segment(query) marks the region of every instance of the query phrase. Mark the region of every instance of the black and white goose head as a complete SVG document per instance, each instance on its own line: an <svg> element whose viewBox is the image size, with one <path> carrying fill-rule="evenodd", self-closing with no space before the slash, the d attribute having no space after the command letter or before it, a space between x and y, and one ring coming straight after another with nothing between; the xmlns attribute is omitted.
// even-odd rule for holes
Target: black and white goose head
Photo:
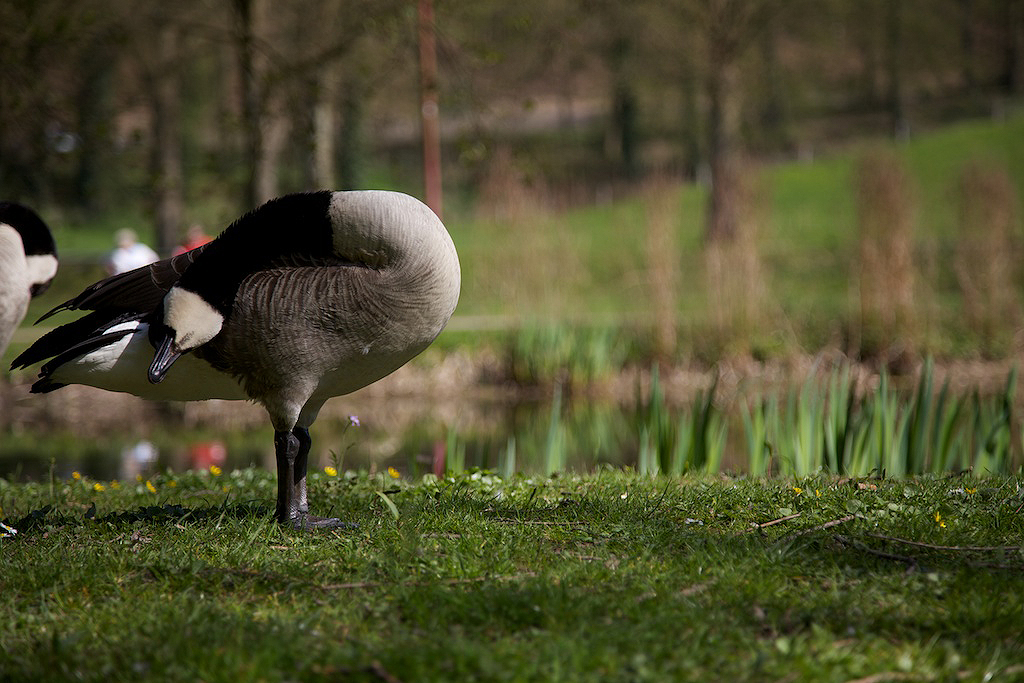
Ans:
<svg viewBox="0 0 1024 683"><path fill-rule="evenodd" d="M37 296L45 291L49 286L57 272L58 264L56 245L49 228L36 212L19 203L0 201L0 250L8 253L0 254L0 258L20 258L24 260L24 278L23 283L28 289L30 296Z"/></svg>
<svg viewBox="0 0 1024 683"><path fill-rule="evenodd" d="M165 295L162 305L162 321L150 327L151 341L156 349L152 363L148 371L148 378L151 383L161 383L175 361L181 356L211 341L221 332L226 315L197 293L176 284Z"/></svg>
<svg viewBox="0 0 1024 683"><path fill-rule="evenodd" d="M13 202L0 202L0 356L4 352L15 330L19 326L27 311L30 299L44 292L55 276L58 265L54 240L46 224L32 209Z"/></svg>

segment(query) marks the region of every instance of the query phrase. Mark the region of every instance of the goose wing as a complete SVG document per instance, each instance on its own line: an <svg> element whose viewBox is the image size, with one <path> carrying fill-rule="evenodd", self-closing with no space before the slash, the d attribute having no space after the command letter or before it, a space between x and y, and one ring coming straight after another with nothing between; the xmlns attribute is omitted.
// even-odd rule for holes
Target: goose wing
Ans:
<svg viewBox="0 0 1024 683"><path fill-rule="evenodd" d="M113 342L130 332L126 327L111 333L111 328L130 321L138 321L151 314L159 305L164 296L204 249L204 245L188 252L130 271L109 277L90 286L77 296L59 305L42 316L37 323L65 310L92 311L78 319L55 328L38 339L12 362L11 369L23 368L53 358L42 371L41 375L45 375L63 361Z"/></svg>
<svg viewBox="0 0 1024 683"><path fill-rule="evenodd" d="M109 311L118 313L133 312L149 312L155 309L169 290L208 246L207 244L187 252L129 271L109 277L90 286L75 297L57 306L42 316L37 322L44 320L61 311L73 310Z"/></svg>
<svg viewBox="0 0 1024 683"><path fill-rule="evenodd" d="M113 312L105 310L91 312L78 319L55 328L40 337L28 348L15 358L11 365L11 369L25 368L51 358L55 359L42 368L41 374L46 374L62 362L113 342L132 332L132 328L124 327L114 332L110 331L122 323L141 320L146 314L129 312Z"/></svg>

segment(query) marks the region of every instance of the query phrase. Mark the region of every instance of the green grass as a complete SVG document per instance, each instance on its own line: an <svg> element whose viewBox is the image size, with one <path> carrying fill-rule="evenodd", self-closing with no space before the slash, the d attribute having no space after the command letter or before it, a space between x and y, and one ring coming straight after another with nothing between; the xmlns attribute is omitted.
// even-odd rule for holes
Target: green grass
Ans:
<svg viewBox="0 0 1024 683"><path fill-rule="evenodd" d="M92 680L230 681L291 680L417 681L1014 680L1024 674L1024 479L921 478L916 480L653 478L608 470L581 477L503 480L482 471L414 483L377 476L313 477L314 507L360 524L356 530L311 534L282 530L268 520L274 478L252 468L217 477L205 472L155 477L151 494L142 483L100 491L88 480L12 485L0 480L0 515L20 533L0 540L0 677L9 681Z"/></svg>

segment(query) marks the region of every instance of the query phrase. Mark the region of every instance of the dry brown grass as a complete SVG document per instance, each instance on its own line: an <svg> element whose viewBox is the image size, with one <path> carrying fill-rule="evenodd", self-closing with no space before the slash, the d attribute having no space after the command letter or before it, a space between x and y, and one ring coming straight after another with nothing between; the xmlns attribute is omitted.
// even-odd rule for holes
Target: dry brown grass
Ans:
<svg viewBox="0 0 1024 683"><path fill-rule="evenodd" d="M727 351L742 353L748 352L752 339L765 326L765 310L770 304L767 278L758 247L759 233L764 222L767 203L765 189L760 181L749 169L740 176L731 198L739 204L735 209L739 219L735 235L729 240L720 239L706 242L704 256L711 324L720 342Z"/></svg>
<svg viewBox="0 0 1024 683"><path fill-rule="evenodd" d="M1021 322L1021 307L1018 292L1018 271L1016 264L1018 233L1017 217L1018 201L1011 178L1005 168L975 162L964 168L960 180L960 235L954 262L954 269L963 298L965 315L970 326L979 335L982 348L988 354L1004 353L1011 343L1014 330Z"/></svg>
<svg viewBox="0 0 1024 683"><path fill-rule="evenodd" d="M647 278L654 318L654 354L659 360L668 361L673 357L677 348L678 316L678 289L680 285L680 252L677 235L680 219L680 194L678 185L663 178L652 178L646 182L642 193L645 209Z"/></svg>
<svg viewBox="0 0 1024 683"><path fill-rule="evenodd" d="M888 151L876 151L863 156L856 171L857 215L859 250L856 275L859 293L860 317L858 346L861 354L870 356L914 345L919 323L914 300L916 274L913 255L916 203L910 175L901 159Z"/></svg>

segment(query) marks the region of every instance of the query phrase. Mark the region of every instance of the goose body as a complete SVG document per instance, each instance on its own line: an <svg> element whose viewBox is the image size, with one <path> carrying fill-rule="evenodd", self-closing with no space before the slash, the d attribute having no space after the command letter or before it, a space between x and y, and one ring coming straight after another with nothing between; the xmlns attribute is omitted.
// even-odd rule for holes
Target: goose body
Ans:
<svg viewBox="0 0 1024 683"><path fill-rule="evenodd" d="M274 427L279 480L277 516L282 523L313 526L339 523L309 516L304 483L310 441L308 430L326 399L354 391L391 373L427 347L443 329L455 309L460 289L460 269L456 250L444 226L428 207L406 194L380 191L299 193L278 198L241 217L212 242L178 256L98 282L56 309L92 311L79 319L50 331L13 362L18 367L44 361L34 392L52 391L68 384L82 384L161 400L252 399L264 405Z"/></svg>
<svg viewBox="0 0 1024 683"><path fill-rule="evenodd" d="M44 292L55 275L58 265L55 244L48 227L36 213L27 207L12 202L0 202L0 357L4 353L16 328L20 325L28 308L30 298Z"/></svg>

